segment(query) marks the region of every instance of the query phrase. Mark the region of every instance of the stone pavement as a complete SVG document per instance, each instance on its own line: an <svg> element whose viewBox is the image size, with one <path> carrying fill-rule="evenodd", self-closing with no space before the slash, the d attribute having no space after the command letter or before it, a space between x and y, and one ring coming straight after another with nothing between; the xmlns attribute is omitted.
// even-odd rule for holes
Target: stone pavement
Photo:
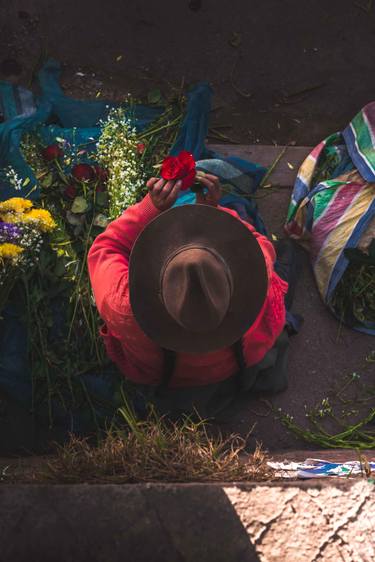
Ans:
<svg viewBox="0 0 375 562"><path fill-rule="evenodd" d="M1 562L28 562L32 561L75 562L85 561L96 562L233 562L372 562L375 557L375 486L362 480L352 482L332 480L323 482L253 485L248 484L198 485L148 484L144 485L0 486L0 524Z"/></svg>

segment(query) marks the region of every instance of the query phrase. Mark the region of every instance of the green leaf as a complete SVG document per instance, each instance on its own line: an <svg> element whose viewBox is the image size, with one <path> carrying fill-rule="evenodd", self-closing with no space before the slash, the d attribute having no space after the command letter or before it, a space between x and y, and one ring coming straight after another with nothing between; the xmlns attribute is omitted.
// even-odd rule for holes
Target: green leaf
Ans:
<svg viewBox="0 0 375 562"><path fill-rule="evenodd" d="M102 206L104 207L108 205L108 194L105 192L98 192L96 195L96 202L98 206Z"/></svg>
<svg viewBox="0 0 375 562"><path fill-rule="evenodd" d="M54 270L54 274L58 277L62 277L64 275L65 271L65 261L64 259L61 259L57 260Z"/></svg>
<svg viewBox="0 0 375 562"><path fill-rule="evenodd" d="M22 187L26 187L30 182L31 181L29 177L25 178L25 179L22 184Z"/></svg>
<svg viewBox="0 0 375 562"><path fill-rule="evenodd" d="M162 92L158 89L152 89L148 94L148 103L151 104L160 104L162 96L161 93Z"/></svg>
<svg viewBox="0 0 375 562"><path fill-rule="evenodd" d="M84 213L88 208L88 204L85 198L81 196L77 196L74 200L72 205L71 210L74 213L79 213L77 214Z"/></svg>
<svg viewBox="0 0 375 562"><path fill-rule="evenodd" d="M46 188L49 188L52 184L53 179L53 175L50 171L41 181L41 185Z"/></svg>
<svg viewBox="0 0 375 562"><path fill-rule="evenodd" d="M242 37L240 33L236 32L232 32L231 36L229 40L229 43L232 47L237 48L241 45L242 39Z"/></svg>

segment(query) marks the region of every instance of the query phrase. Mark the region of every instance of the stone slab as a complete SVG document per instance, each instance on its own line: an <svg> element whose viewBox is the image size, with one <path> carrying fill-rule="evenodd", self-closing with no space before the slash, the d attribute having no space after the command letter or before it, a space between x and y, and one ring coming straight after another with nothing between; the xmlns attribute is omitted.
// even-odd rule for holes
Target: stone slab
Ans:
<svg viewBox="0 0 375 562"><path fill-rule="evenodd" d="M197 562L281 562L311 562L321 560L328 562L369 562L375 558L374 528L375 524L375 501L374 486L366 481L312 482L283 485L224 484L220 485L146 485L0 486L0 534L2 562L27 562L31 560L61 562L109 562Z"/></svg>

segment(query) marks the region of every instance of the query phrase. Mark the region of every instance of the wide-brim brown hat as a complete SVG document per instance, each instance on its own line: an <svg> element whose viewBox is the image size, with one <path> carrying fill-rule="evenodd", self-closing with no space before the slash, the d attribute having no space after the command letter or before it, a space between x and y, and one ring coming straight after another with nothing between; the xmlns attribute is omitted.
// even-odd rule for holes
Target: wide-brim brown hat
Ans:
<svg viewBox="0 0 375 562"><path fill-rule="evenodd" d="M257 318L265 301L268 284L265 258L256 239L242 222L227 212L207 205L183 205L164 212L148 224L138 237L131 252L129 268L130 300L134 316L144 333L161 347L179 352L197 353L210 352L232 345L250 328Z"/></svg>

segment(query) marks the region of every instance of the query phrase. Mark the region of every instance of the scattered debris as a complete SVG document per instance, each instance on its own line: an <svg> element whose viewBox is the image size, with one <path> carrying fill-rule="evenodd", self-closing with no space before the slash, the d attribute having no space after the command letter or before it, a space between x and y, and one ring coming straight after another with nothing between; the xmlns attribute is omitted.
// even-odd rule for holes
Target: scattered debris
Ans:
<svg viewBox="0 0 375 562"><path fill-rule="evenodd" d="M221 132L215 127L216 128L209 128L209 131L208 138L215 139L222 141L230 142L232 144L241 144L241 142L230 137L226 135Z"/></svg>
<svg viewBox="0 0 375 562"><path fill-rule="evenodd" d="M260 184L259 188L263 188L266 184L269 178L273 172L279 162L287 150L288 146L285 146L282 150L268 169L267 172L264 177Z"/></svg>
<svg viewBox="0 0 375 562"><path fill-rule="evenodd" d="M341 477L362 476L369 478L375 470L375 462L369 462L363 455L359 461L350 461L338 463L314 458L308 458L302 462L289 462L291 461L277 462L269 461L267 464L276 472L276 476L284 478L298 478L305 479L333 477L331 476Z"/></svg>
<svg viewBox="0 0 375 562"><path fill-rule="evenodd" d="M299 103L305 100L311 92L313 92L325 86L327 83L319 83L314 85L309 86L291 93L286 92L282 92L282 98L278 101L282 104L287 105Z"/></svg>
<svg viewBox="0 0 375 562"><path fill-rule="evenodd" d="M229 43L232 47L237 48L241 45L242 41L242 36L241 34L237 32L233 32L230 37L229 41L228 41Z"/></svg>

